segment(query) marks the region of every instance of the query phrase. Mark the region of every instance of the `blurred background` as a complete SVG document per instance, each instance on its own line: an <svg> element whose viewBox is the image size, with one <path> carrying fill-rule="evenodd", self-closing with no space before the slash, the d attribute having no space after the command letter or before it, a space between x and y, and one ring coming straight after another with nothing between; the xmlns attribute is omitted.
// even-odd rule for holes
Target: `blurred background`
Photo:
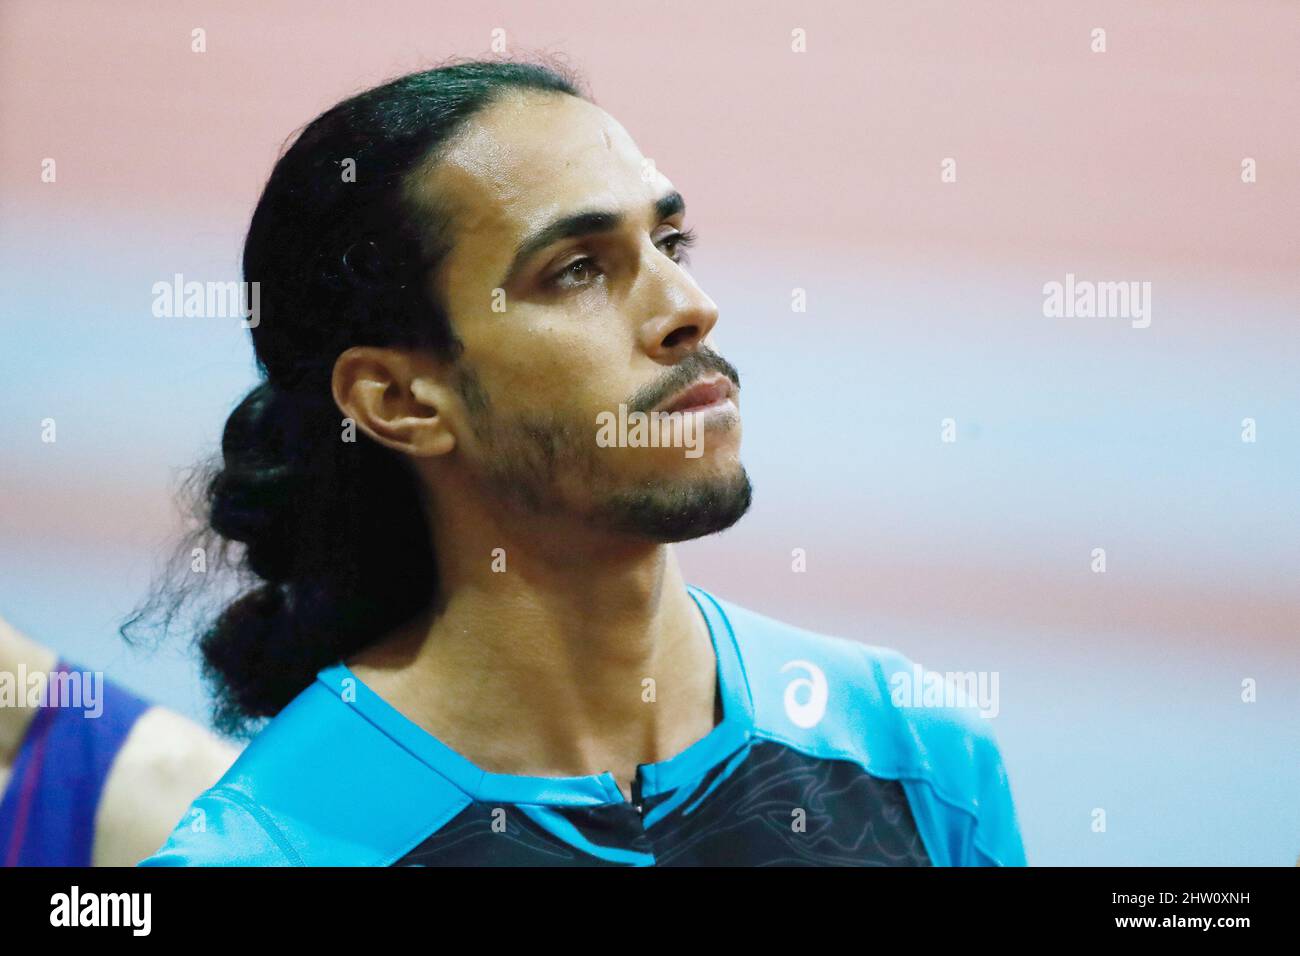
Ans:
<svg viewBox="0 0 1300 956"><path fill-rule="evenodd" d="M227 414L255 381L250 342L237 320L154 318L152 285L179 273L205 281L238 281L241 243L255 200L286 137L343 96L452 55L490 55L494 36L510 54L561 54L688 199L695 276L721 309L718 343L743 376L746 464L756 487L754 510L731 531L678 549L690 582L798 626L896 648L932 669L998 671L1001 709L993 724L1008 767L1031 864L1294 864L1300 849L1300 77L1300 17L1293 2L873 3L618 4L548 0L517 3L5 2L0 18L0 615L73 660L205 723L207 703L190 649L177 643L150 655L126 649L116 632L177 538L176 482L183 468L215 449ZM1122 318L1045 318L1043 285L1077 279L1151 283L1149 328ZM41 182L44 159L57 160L57 182ZM193 29L205 30L207 52L190 52ZM1106 833L1092 832L1093 808L1106 809ZM57 442L40 440L45 418L57 421ZM1106 573L1093 573L1093 548L1105 548ZM1257 702L1242 702L1242 681L1257 682ZM805 549L806 572L792 572L793 549ZM940 441L943 419L955 422L956 442ZM794 289L805 290L807 311L791 310Z"/></svg>

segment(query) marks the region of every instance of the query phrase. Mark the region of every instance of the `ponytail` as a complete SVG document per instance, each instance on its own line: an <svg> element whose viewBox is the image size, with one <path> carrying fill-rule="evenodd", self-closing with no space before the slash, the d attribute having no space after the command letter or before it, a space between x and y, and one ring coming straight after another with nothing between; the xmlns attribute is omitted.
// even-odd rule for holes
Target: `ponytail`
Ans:
<svg viewBox="0 0 1300 956"><path fill-rule="evenodd" d="M172 585L161 587L120 629L129 643L140 639L146 623L160 623L162 635L223 568L233 571L234 590L220 595L220 611L204 606L194 627L206 677L215 692L214 724L227 734L249 733L254 721L273 716L308 685L319 670L348 657L431 606L439 597L436 562L418 481L408 460L345 424L329 388L333 363L344 350L357 344L422 349L454 361L461 346L441 305L425 292L428 275L451 245L444 203L416 200L413 175L426 168L463 123L510 88L581 97L579 83L563 66L503 61L465 61L399 78L340 103L310 123L276 164L254 212L244 248L244 281L259 283L260 322L250 328L263 379L235 408L225 425L219 459L193 472L187 489L197 526L178 552ZM208 555L205 574L194 574L192 554ZM345 181L339 163L353 159L358 175Z"/></svg>

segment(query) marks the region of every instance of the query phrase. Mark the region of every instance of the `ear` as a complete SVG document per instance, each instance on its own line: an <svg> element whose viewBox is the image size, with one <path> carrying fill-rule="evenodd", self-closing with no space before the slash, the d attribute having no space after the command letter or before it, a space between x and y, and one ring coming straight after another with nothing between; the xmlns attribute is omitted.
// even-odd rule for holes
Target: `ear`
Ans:
<svg viewBox="0 0 1300 956"><path fill-rule="evenodd" d="M456 437L453 427L455 391L450 382L450 370L432 358L405 350L364 346L348 348L336 359L332 373L331 388L335 403L368 437L385 446L416 457L432 457L447 454L456 447Z"/></svg>

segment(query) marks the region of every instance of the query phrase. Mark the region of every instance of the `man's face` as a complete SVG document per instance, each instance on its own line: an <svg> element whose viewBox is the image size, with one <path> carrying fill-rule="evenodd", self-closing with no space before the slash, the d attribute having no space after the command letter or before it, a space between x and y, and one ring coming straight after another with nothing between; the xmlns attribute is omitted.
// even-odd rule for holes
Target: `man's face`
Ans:
<svg viewBox="0 0 1300 956"><path fill-rule="evenodd" d="M486 491L512 506L549 514L571 514L596 527L660 541L683 540L720 530L736 522L750 504L750 485L740 460L739 375L710 345L718 309L681 264L684 210L671 182L644 157L626 131L603 110L579 98L541 93L510 95L472 118L420 185L450 210L453 248L430 280L465 348L458 363L463 400L455 454ZM585 213L600 213L557 231L547 227ZM674 401L700 383L716 387Z"/></svg>

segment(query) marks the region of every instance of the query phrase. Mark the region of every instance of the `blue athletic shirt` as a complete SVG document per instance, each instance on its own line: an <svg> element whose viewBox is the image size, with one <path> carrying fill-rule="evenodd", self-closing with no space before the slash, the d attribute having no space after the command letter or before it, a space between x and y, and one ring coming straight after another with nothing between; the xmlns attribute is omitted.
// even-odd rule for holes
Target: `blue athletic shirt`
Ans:
<svg viewBox="0 0 1300 956"><path fill-rule="evenodd" d="M639 765L629 802L610 773L573 777L540 777L492 773L479 768L406 718L340 663L327 668L257 735L221 780L197 799L163 847L140 865L454 866L687 865L1026 865L1007 774L988 721L972 708L901 706L891 702L891 674L914 674L912 661L892 650L802 630L761 616L688 586L708 625L716 655L722 719L707 735L668 761Z"/></svg>

